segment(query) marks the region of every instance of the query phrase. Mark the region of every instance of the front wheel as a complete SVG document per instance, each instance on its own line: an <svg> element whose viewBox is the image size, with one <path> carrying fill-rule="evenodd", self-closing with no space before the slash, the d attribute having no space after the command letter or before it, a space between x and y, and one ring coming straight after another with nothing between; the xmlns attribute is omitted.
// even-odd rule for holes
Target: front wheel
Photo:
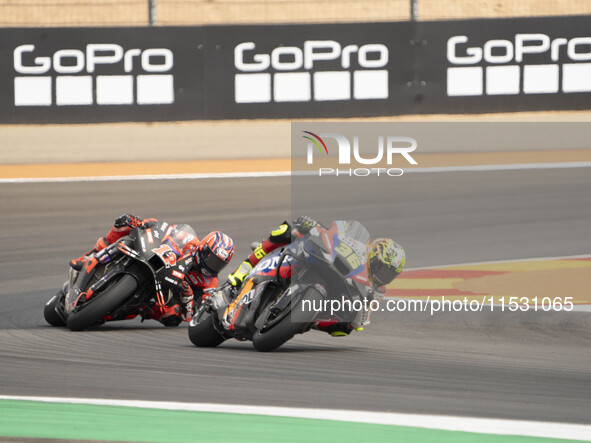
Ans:
<svg viewBox="0 0 591 443"><path fill-rule="evenodd" d="M316 290L309 287L306 292L300 299L281 320L268 329L263 328L256 331L252 339L254 348L258 351L265 352L273 351L278 348L297 334L305 331L316 318L317 312L313 310L304 310L303 305L306 300L311 302L310 306L316 306L315 301L322 302L323 296ZM292 317L297 318L298 321L293 321Z"/></svg>
<svg viewBox="0 0 591 443"><path fill-rule="evenodd" d="M80 310L70 315L67 320L67 327L73 331L79 331L89 327L101 320L119 306L136 291L138 284L135 278L128 274L124 274L120 279L111 286L95 296L97 297L81 307Z"/></svg>
<svg viewBox="0 0 591 443"><path fill-rule="evenodd" d="M45 304L44 311L44 317L47 323L55 327L59 327L67 325L62 317L58 314L57 310L63 302L63 294L61 291L52 298Z"/></svg>
<svg viewBox="0 0 591 443"><path fill-rule="evenodd" d="M203 312L197 314L191 321L189 325L188 332L189 338L194 345L200 347L216 347L226 340L217 330L214 323L215 319L213 314L209 312Z"/></svg>

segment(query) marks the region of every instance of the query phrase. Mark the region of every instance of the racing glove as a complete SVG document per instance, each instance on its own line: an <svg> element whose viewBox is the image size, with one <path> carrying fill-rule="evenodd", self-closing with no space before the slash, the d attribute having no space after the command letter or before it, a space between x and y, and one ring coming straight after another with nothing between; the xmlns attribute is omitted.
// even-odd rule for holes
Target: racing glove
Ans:
<svg viewBox="0 0 591 443"><path fill-rule="evenodd" d="M194 296L193 291L190 286L186 281L182 281L182 290L180 299L181 301L183 313L183 320L188 321L193 317L194 313Z"/></svg>
<svg viewBox="0 0 591 443"><path fill-rule="evenodd" d="M312 229L318 225L318 222L311 218L306 216L300 216L293 222L293 226L300 234L305 235L309 233L311 229Z"/></svg>
<svg viewBox="0 0 591 443"><path fill-rule="evenodd" d="M126 213L116 219L114 225L115 228L130 227L136 227L144 229L151 227L156 223L156 219L143 219L139 217Z"/></svg>

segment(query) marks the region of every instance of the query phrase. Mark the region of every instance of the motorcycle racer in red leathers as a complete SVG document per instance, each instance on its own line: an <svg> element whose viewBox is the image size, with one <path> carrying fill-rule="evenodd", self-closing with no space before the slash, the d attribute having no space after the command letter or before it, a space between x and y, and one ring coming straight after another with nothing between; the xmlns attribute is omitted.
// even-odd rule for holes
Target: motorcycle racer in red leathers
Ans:
<svg viewBox="0 0 591 443"><path fill-rule="evenodd" d="M194 311L195 300L209 297L218 284L218 274L230 261L234 252L234 244L230 237L219 231L213 231L199 241L196 237L186 243L182 248L183 256L191 255L193 262L192 268L183 282L181 290L164 306L155 304L142 313L142 319L154 319L166 326L176 326L183 321L190 321ZM128 214L124 214L115 220L114 226L110 230L105 237L99 238L94 247L82 256L69 262L73 272L79 271L87 260L95 254L130 233L132 227L147 229L159 222L155 219L144 219Z"/></svg>
<svg viewBox="0 0 591 443"><path fill-rule="evenodd" d="M251 270L270 252L289 244L294 240L308 234L314 228L324 229L317 221L305 216L300 216L291 225L285 221L260 244L254 250L240 265L236 270L229 275L226 285L226 294L236 293ZM368 283L379 294L385 294L385 286L392 282L403 270L406 262L405 251L399 244L388 238L378 238L369 243L366 270ZM326 332L333 336L347 336L354 330L360 331L364 328L347 323L338 322L336 318L330 318L317 321L315 328Z"/></svg>

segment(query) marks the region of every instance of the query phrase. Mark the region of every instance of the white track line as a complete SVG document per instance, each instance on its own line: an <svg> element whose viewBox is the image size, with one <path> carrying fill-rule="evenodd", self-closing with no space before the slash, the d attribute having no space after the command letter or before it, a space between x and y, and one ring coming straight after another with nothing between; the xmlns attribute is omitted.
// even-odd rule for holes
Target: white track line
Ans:
<svg viewBox="0 0 591 443"><path fill-rule="evenodd" d="M162 402L149 401L73 398L13 396L0 396L3 400L19 400L43 402L77 404L132 407L153 409L227 413L329 420L422 428L452 431L459 431L486 434L527 436L591 441L591 425L571 424L564 423L448 416L342 410L281 407L273 407L242 405L203 403Z"/></svg>
<svg viewBox="0 0 591 443"><path fill-rule="evenodd" d="M0 178L0 183L25 183L80 182L120 181L145 180L170 180L193 179L208 179L231 178L253 178L290 176L292 171L275 171L273 172L254 172L246 173L242 172L230 173L207 173L185 174L140 175L118 176L75 177L58 177L36 178Z"/></svg>
<svg viewBox="0 0 591 443"><path fill-rule="evenodd" d="M443 172L468 172L491 171L524 170L562 169L581 168L586 168L591 167L591 161L584 161L582 162L564 162L542 163L503 164L464 166L436 167L414 168L405 168L403 173Z"/></svg>
<svg viewBox="0 0 591 443"><path fill-rule="evenodd" d="M85 177L52 177L30 178L0 178L0 184L19 183L45 183L78 182L119 181L144 180L166 180L199 179L242 178L283 177L292 175L291 171L275 171L271 172L255 172L215 173L175 174L147 175L107 176ZM591 162L558 162L556 163L532 163L497 165L487 165L411 168L404 169L404 173L456 172L476 172L499 171L530 170L557 169L586 168L591 167ZM302 176L317 175L317 171L295 171L293 175Z"/></svg>

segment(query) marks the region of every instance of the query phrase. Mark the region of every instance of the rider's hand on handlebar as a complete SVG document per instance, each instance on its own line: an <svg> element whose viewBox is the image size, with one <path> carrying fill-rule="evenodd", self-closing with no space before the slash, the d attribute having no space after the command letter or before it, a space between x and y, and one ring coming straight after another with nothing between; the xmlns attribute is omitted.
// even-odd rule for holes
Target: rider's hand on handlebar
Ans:
<svg viewBox="0 0 591 443"><path fill-rule="evenodd" d="M318 222L309 217L305 216L300 216L294 221L293 226L299 233L304 235L309 233L311 229L313 229L318 223Z"/></svg>
<svg viewBox="0 0 591 443"><path fill-rule="evenodd" d="M188 321L193 317L194 313L194 303L192 297L187 303L183 303L183 316L185 321Z"/></svg>
<svg viewBox="0 0 591 443"><path fill-rule="evenodd" d="M147 229L152 227L158 223L159 222L155 219L151 218L149 219L144 219L141 228L143 229Z"/></svg>
<svg viewBox="0 0 591 443"><path fill-rule="evenodd" d="M181 301L183 309L183 316L186 321L190 320L193 316L194 312L194 298L192 289L186 281L182 281L182 288Z"/></svg>
<svg viewBox="0 0 591 443"><path fill-rule="evenodd" d="M126 213L116 219L114 224L115 228L120 228L125 226L130 227L136 227L144 229L151 227L156 223L156 219L143 219L139 217Z"/></svg>
<svg viewBox="0 0 591 443"><path fill-rule="evenodd" d="M114 225L117 228L126 227L124 226L133 227L141 227L143 224L143 219L133 215L126 213L119 217L115 220Z"/></svg>

